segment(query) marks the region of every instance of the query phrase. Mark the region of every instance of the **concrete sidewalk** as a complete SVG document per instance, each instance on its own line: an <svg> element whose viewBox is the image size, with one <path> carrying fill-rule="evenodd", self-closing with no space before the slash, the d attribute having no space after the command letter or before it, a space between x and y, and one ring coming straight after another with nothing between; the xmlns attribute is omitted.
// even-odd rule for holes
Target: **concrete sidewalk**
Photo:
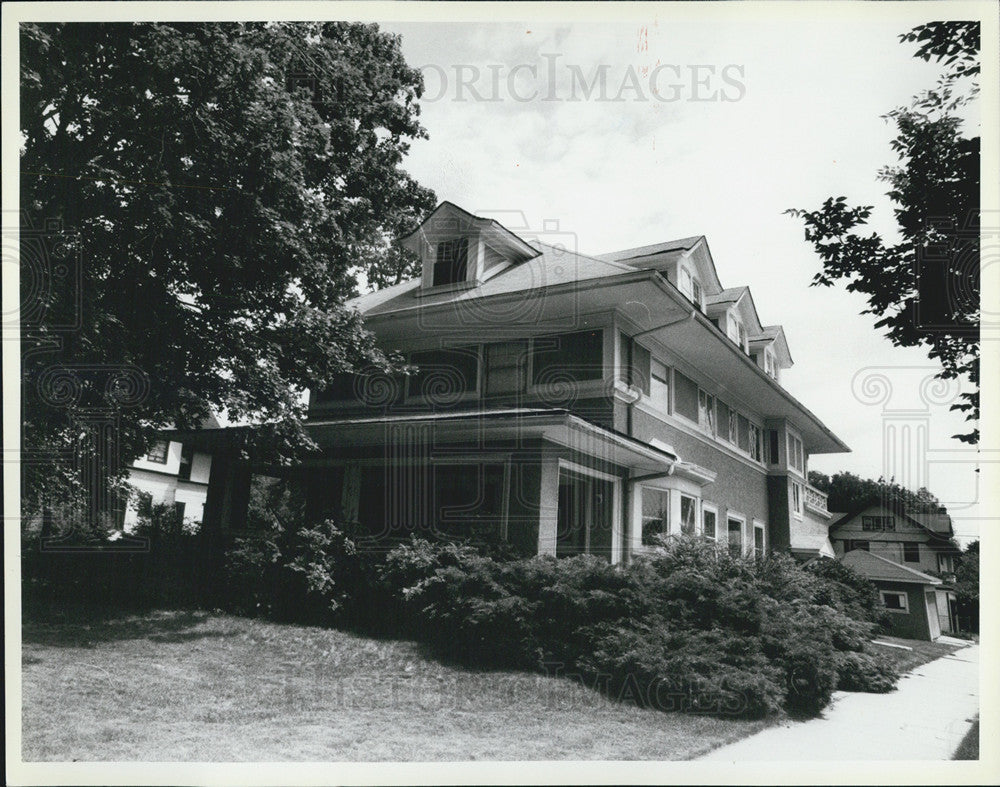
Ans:
<svg viewBox="0 0 1000 787"><path fill-rule="evenodd" d="M837 692L822 717L804 722L788 722L713 751L698 759L730 762L759 761L910 760L949 760L979 711L979 645L971 645L915 669L900 678L896 691L888 694L874 694Z"/></svg>

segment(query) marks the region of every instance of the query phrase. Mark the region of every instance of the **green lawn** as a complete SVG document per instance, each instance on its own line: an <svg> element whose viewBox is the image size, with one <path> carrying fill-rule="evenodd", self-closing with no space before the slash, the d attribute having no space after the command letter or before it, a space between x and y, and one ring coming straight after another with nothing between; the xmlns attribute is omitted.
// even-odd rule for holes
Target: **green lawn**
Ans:
<svg viewBox="0 0 1000 787"><path fill-rule="evenodd" d="M872 644L872 648L877 652L893 660L901 674L909 671L917 667L958 650L960 646L928 641L906 639L888 636L880 636L876 639L883 641L910 647L913 650L906 650Z"/></svg>
<svg viewBox="0 0 1000 787"><path fill-rule="evenodd" d="M166 611L136 616L109 616L62 608L26 619L23 631L23 756L25 760L230 761L630 759L673 760L689 758L762 729L767 723L659 712L612 701L570 679L525 673L475 671L444 664L426 655L414 642L371 639L335 630L272 623L203 612Z"/></svg>

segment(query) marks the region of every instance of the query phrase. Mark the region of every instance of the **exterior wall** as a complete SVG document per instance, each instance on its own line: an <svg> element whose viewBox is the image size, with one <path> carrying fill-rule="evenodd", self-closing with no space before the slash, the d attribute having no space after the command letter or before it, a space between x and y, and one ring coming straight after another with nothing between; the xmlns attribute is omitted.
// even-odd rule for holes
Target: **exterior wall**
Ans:
<svg viewBox="0 0 1000 787"><path fill-rule="evenodd" d="M897 592L903 592L907 593L908 612L890 612L889 616L892 634L904 638L912 639L929 640L933 638L932 623L929 619L926 596L927 586L919 584L890 582L876 580L874 583L878 589Z"/></svg>
<svg viewBox="0 0 1000 787"><path fill-rule="evenodd" d="M707 441L691 435L636 407L632 415L632 434L647 442L655 438L673 446L684 461L693 462L718 474L716 481L701 488L702 501L718 505L718 526L724 530L728 513L736 513L747 520L747 536L752 537L752 521L756 519L767 524L767 538L772 548L780 548L774 541L774 532L768 504L767 474L763 467L754 467L750 461L736 458ZM615 428L624 433L627 426L627 403L615 402Z"/></svg>
<svg viewBox="0 0 1000 787"><path fill-rule="evenodd" d="M770 516L771 545L774 550L787 550L790 546L790 528L791 514L787 475L767 475L767 485L768 505Z"/></svg>

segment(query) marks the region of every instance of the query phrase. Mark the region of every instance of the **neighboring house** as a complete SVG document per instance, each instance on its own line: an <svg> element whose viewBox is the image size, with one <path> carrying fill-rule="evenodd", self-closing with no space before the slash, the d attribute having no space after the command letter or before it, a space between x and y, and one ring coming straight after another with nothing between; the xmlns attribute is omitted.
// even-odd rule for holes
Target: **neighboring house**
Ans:
<svg viewBox="0 0 1000 787"><path fill-rule="evenodd" d="M937 603L937 592L942 580L865 550L853 550L842 556L841 561L867 578L877 587L883 605L889 613L892 635L910 639L933 640L942 634Z"/></svg>
<svg viewBox="0 0 1000 787"><path fill-rule="evenodd" d="M865 506L845 514L836 514L837 519L830 525L829 534L838 558L853 551L866 551L909 569L937 574L944 580L935 588L940 630L947 632L957 632L957 599L953 586L955 564L961 553L953 539L954 533L950 517L944 512L927 513L907 511L904 507L887 503Z"/></svg>
<svg viewBox="0 0 1000 787"><path fill-rule="evenodd" d="M477 217L446 201L401 243L421 257L421 276L358 298L353 302L384 349L402 351L420 370L409 377L362 371L311 395L307 431L325 453L298 468L280 469L240 459L240 429L179 433L173 436L214 454L213 474L205 514L206 527L243 527L251 473L292 474L306 483L310 513L358 523L373 541L391 540L415 532L452 537L475 536L507 541L524 554L567 555L588 552L618 563L650 547L656 534L701 534L742 555L783 549L803 558L832 554L825 495L806 482L810 455L850 450L812 413L782 387L780 380L793 361L781 326L761 324L748 288L722 288L705 237L693 237L594 257L519 235L493 220Z"/></svg>
<svg viewBox="0 0 1000 787"><path fill-rule="evenodd" d="M209 453L196 451L194 445L173 440L162 440L155 443L147 455L135 461L129 471L129 483L137 489L137 496L130 499L125 511L123 531L130 532L136 524L142 504L166 504L172 506L179 521L194 524L201 524L210 478L212 458ZM203 422L202 429L218 429L219 425L215 418L210 417Z"/></svg>

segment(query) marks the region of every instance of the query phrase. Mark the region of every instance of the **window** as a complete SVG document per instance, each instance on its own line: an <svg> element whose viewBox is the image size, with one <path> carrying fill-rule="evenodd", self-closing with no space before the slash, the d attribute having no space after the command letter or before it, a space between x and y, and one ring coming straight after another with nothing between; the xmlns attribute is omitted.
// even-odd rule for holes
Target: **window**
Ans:
<svg viewBox="0 0 1000 787"><path fill-rule="evenodd" d="M731 418L733 412L725 402L717 399L717 417L718 433L720 437L729 442L735 444L736 440L736 435L735 431L732 427Z"/></svg>
<svg viewBox="0 0 1000 787"><path fill-rule="evenodd" d="M422 397L440 404L450 403L458 400L468 393L475 392L478 386L479 352L478 347L465 347L415 352L410 355L410 362L419 368L409 377L408 392L409 397Z"/></svg>
<svg viewBox="0 0 1000 787"><path fill-rule="evenodd" d="M803 497L803 490L802 485L796 482L791 482L792 500L792 506L793 512L800 517L802 513Z"/></svg>
<svg viewBox="0 0 1000 787"><path fill-rule="evenodd" d="M904 613L908 612L908 598L906 593L889 591L880 591L880 598L883 605L889 612Z"/></svg>
<svg viewBox="0 0 1000 787"><path fill-rule="evenodd" d="M909 542L903 542L903 552L904 562L919 563L920 559L919 543Z"/></svg>
<svg viewBox="0 0 1000 787"><path fill-rule="evenodd" d="M179 469L178 470L178 478L181 480L190 480L194 453L193 446L187 445L182 445Z"/></svg>
<svg viewBox="0 0 1000 787"><path fill-rule="evenodd" d="M650 397L654 403L660 407L664 412L669 412L669 378L670 370L662 363L654 359L651 362L651 372Z"/></svg>
<svg viewBox="0 0 1000 787"><path fill-rule="evenodd" d="M748 353L747 334L744 326L742 322L737 322L738 344L743 351Z"/></svg>
<svg viewBox="0 0 1000 787"><path fill-rule="evenodd" d="M692 278L690 273L685 267L681 266L679 269L679 280L678 287L683 294L690 300L693 300L693 293Z"/></svg>
<svg viewBox="0 0 1000 787"><path fill-rule="evenodd" d="M765 534L765 527L763 524L754 522L754 541L753 545L754 553L754 557L759 559L764 557L765 553L765 546L764 542Z"/></svg>
<svg viewBox="0 0 1000 787"><path fill-rule="evenodd" d="M703 534L705 538L715 541L717 538L717 511L713 508L703 504L702 518L703 526Z"/></svg>
<svg viewBox="0 0 1000 787"><path fill-rule="evenodd" d="M895 522L893 516L862 515L862 530L875 532L888 531L895 531Z"/></svg>
<svg viewBox="0 0 1000 787"><path fill-rule="evenodd" d="M854 550L870 551L870 542L866 540L845 540L845 552L856 551Z"/></svg>
<svg viewBox="0 0 1000 787"><path fill-rule="evenodd" d="M167 463L168 447L169 445L167 441L157 441L150 449L146 456L147 461L164 465Z"/></svg>
<svg viewBox="0 0 1000 787"><path fill-rule="evenodd" d="M462 238L438 243L436 251L436 258L433 270L433 285L436 286L466 281L467 277L469 238Z"/></svg>
<svg viewBox="0 0 1000 787"><path fill-rule="evenodd" d="M759 427L751 423L749 426L749 451L751 458L758 462L762 461L761 435L761 431Z"/></svg>
<svg viewBox="0 0 1000 787"><path fill-rule="evenodd" d="M692 277L691 283L692 287L692 301L699 310L702 310L702 289L700 283L696 277Z"/></svg>
<svg viewBox="0 0 1000 787"><path fill-rule="evenodd" d="M682 494L680 497L680 525L681 533L685 535L695 535L697 511L697 498Z"/></svg>
<svg viewBox="0 0 1000 787"><path fill-rule="evenodd" d="M764 354L764 364L765 372L772 378L776 379L777 375L776 363L773 355L770 350L765 349Z"/></svg>
<svg viewBox="0 0 1000 787"><path fill-rule="evenodd" d="M465 464L440 463L432 466L434 496L431 511L433 525L441 535L456 537L477 537L502 536L504 509L504 465L500 463L484 463Z"/></svg>
<svg viewBox="0 0 1000 787"><path fill-rule="evenodd" d="M667 491L648 488L643 488L641 493L642 503L642 544L646 546L656 544L654 537L658 535L667 535L669 531L669 495Z"/></svg>
<svg viewBox="0 0 1000 787"><path fill-rule="evenodd" d="M730 518L727 520L728 542L729 554L736 559L743 555L743 523L740 519Z"/></svg>
<svg viewBox="0 0 1000 787"><path fill-rule="evenodd" d="M740 338L740 333L742 329L742 323L732 314L730 314L727 320L727 335L733 342L741 345Z"/></svg>
<svg viewBox="0 0 1000 787"><path fill-rule="evenodd" d="M699 399L698 420L699 426L710 434L714 436L716 431L715 413L715 397L699 389L698 395Z"/></svg>
<svg viewBox="0 0 1000 787"><path fill-rule="evenodd" d="M767 435L767 463L774 465L779 464L779 434L777 430L768 430Z"/></svg>
<svg viewBox="0 0 1000 787"><path fill-rule="evenodd" d="M532 344L531 360L532 366L532 383L536 385L555 384L561 386L569 382L579 382L603 379L604 374L603 359L603 330L590 330L533 339Z"/></svg>
<svg viewBox="0 0 1000 787"><path fill-rule="evenodd" d="M750 445L749 430L750 424L748 419L741 414L738 414L737 419L738 432L737 433L737 443L739 448L745 453L750 453Z"/></svg>
<svg viewBox="0 0 1000 787"><path fill-rule="evenodd" d="M803 470L803 446L801 440L797 437L789 433L787 436L788 465L801 473Z"/></svg>
<svg viewBox="0 0 1000 787"><path fill-rule="evenodd" d="M938 571L942 573L953 573L954 571L953 555L939 554L938 553L937 558Z"/></svg>
<svg viewBox="0 0 1000 787"><path fill-rule="evenodd" d="M697 384L675 369L674 374L675 389L674 394L674 402L675 412L687 418L697 424L699 415L699 397Z"/></svg>
<svg viewBox="0 0 1000 787"><path fill-rule="evenodd" d="M651 357L650 351L640 345L631 337L623 333L619 333L619 348L620 366L619 377L630 387L638 389L644 394L648 396L650 393Z"/></svg>

